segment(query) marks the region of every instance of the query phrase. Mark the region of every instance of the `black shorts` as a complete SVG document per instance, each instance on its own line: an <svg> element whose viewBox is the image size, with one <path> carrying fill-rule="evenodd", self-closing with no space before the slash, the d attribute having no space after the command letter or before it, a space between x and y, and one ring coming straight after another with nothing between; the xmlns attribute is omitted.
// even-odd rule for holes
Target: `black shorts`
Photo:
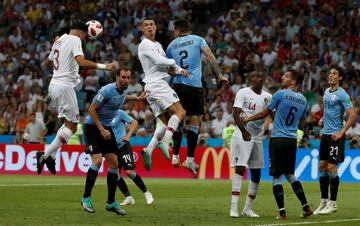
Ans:
<svg viewBox="0 0 360 226"><path fill-rule="evenodd" d="M296 155L297 147L297 138L270 138L269 147L269 174L272 176L279 176L285 174L294 174L295 168Z"/></svg>
<svg viewBox="0 0 360 226"><path fill-rule="evenodd" d="M320 150L319 159L322 160L329 161L327 162L335 164L342 163L344 160L344 152L345 140L345 136L344 136L336 141L334 141L331 137L331 135L327 135L323 134L320 143Z"/></svg>
<svg viewBox="0 0 360 226"><path fill-rule="evenodd" d="M85 153L90 154L98 154L103 153L101 154L112 153L117 153L117 145L114 134L111 128L109 128L105 127L105 129L109 130L111 134L111 139L109 140L105 140L102 136L96 125L85 124L84 129L84 135L86 148L85 149Z"/></svg>
<svg viewBox="0 0 360 226"><path fill-rule="evenodd" d="M120 171L123 167L124 169L125 170L134 170L136 167L136 165L134 161L133 154L131 146L127 141L118 151L117 153L119 166Z"/></svg>
<svg viewBox="0 0 360 226"><path fill-rule="evenodd" d="M202 88L192 87L187 85L181 84L174 84L173 88L174 90L177 94L179 98L182 105L186 111L186 115L188 116L197 115L202 115L204 112L204 108L203 110L204 105L203 98L203 90Z"/></svg>

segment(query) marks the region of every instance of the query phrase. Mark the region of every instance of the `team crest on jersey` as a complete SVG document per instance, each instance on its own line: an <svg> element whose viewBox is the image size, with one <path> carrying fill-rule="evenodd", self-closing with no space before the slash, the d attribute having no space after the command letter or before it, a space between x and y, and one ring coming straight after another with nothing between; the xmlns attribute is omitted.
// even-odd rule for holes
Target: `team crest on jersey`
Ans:
<svg viewBox="0 0 360 226"><path fill-rule="evenodd" d="M264 98L264 102L266 106L267 105L269 101L268 98Z"/></svg>
<svg viewBox="0 0 360 226"><path fill-rule="evenodd" d="M336 95L335 94L331 96L331 100L334 101L336 97Z"/></svg>
<svg viewBox="0 0 360 226"><path fill-rule="evenodd" d="M98 94L96 98L99 102L103 101L104 98L105 97L100 94Z"/></svg>

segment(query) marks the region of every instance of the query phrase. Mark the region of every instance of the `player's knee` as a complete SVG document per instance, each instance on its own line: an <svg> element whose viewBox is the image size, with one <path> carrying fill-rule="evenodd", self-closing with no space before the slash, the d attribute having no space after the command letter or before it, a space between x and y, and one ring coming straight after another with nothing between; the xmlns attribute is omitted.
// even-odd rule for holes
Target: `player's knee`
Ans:
<svg viewBox="0 0 360 226"><path fill-rule="evenodd" d="M235 169L235 173L239 175L243 176L245 172L245 167L243 166L236 166Z"/></svg>
<svg viewBox="0 0 360 226"><path fill-rule="evenodd" d="M186 112L182 107L181 109L180 109L175 113L178 117L181 122L185 117L186 113Z"/></svg>
<svg viewBox="0 0 360 226"><path fill-rule="evenodd" d="M328 164L327 168L327 172L333 173L331 172L337 172L337 165L335 164Z"/></svg>
<svg viewBox="0 0 360 226"><path fill-rule="evenodd" d="M251 181L255 183L259 183L260 181L261 174L261 170L259 169L250 169L251 175Z"/></svg>
<svg viewBox="0 0 360 226"><path fill-rule="evenodd" d="M97 154L99 155L93 155L92 158L92 164L98 166L100 168L102 164L102 158L101 154Z"/></svg>

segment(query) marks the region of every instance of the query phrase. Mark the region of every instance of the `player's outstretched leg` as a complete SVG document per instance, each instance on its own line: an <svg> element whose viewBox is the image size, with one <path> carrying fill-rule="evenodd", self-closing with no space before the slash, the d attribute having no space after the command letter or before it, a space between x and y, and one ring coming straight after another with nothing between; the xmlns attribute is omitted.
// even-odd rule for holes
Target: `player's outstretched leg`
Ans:
<svg viewBox="0 0 360 226"><path fill-rule="evenodd" d="M166 126L163 124L162 124L158 127L157 127L151 140L147 147L142 150L141 153L143 157L144 165L145 169L149 171L151 170L151 156L153 151L158 144L162 139L164 136L166 130Z"/></svg>
<svg viewBox="0 0 360 226"><path fill-rule="evenodd" d="M180 105L183 112L183 116L179 118L177 115L173 114L170 118L168 122L166 131L164 136L162 140L159 144L159 147L162 151L166 158L170 160L169 149L169 144L174 132L176 131L181 121L185 115L185 111L183 110L181 105ZM176 102L175 104L177 104Z"/></svg>
<svg viewBox="0 0 360 226"><path fill-rule="evenodd" d="M302 218L305 218L310 216L314 213L313 212L307 202L305 194L302 186L299 180L292 174L288 175L286 175L286 177L290 184L294 192L298 198L302 205L303 212L301 215Z"/></svg>

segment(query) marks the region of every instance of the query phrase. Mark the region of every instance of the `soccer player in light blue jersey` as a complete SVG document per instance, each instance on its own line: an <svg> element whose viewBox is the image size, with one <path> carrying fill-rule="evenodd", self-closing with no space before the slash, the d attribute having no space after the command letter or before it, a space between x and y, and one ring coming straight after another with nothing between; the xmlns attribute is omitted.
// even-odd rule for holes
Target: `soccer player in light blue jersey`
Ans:
<svg viewBox="0 0 360 226"><path fill-rule="evenodd" d="M84 129L84 134L86 147L85 152L91 155L92 160L92 164L88 171L86 180L85 189L81 202L82 205L85 211L92 213L95 211L90 198L92 189L96 181L97 175L102 163L103 155L108 163L108 172L107 179L108 189L108 199L105 207L107 211L112 211L118 214L124 215L126 212L120 208L119 204L115 200L115 193L118 179L117 168L118 170L117 156L116 154L118 150L116 140L110 124L115 117L122 104L127 100L142 99L147 95L144 91L140 96L136 97L127 96L126 90L131 79L131 74L130 70L124 69L120 69L116 76L116 82L108 84L100 89L94 98L88 110L89 114L86 119Z"/></svg>
<svg viewBox="0 0 360 226"><path fill-rule="evenodd" d="M131 137L137 128L138 122L122 110L118 110L116 117L111 121L110 125L114 134L117 143L118 151L117 153L119 166L119 172L123 168L127 174L141 190L144 194L144 196L148 205L152 204L154 201L152 194L148 191L141 177L134 170L136 167L134 160L131 146L129 142ZM129 191L126 183L119 174L117 184L122 193L125 195L125 200L119 205L131 205L135 204L135 200L131 195ZM129 129L126 133L126 125L129 125Z"/></svg>
<svg viewBox="0 0 360 226"><path fill-rule="evenodd" d="M167 57L175 60L176 64L189 71L189 76L185 77L180 75L176 75L172 78L173 88L179 97L181 103L184 108L189 119L189 128L187 131L187 159L182 165L190 171L196 177L196 165L194 162L194 153L196 148L198 137L200 124L204 106L202 90L202 69L201 54L204 53L211 67L214 71L218 81L228 83L227 79L223 77L215 57L206 42L201 36L193 35L190 32L188 23L184 20L179 20L174 22L174 34L176 38L171 42L167 48L166 53ZM173 167L179 167L180 165L179 153L181 144L182 136L181 130L177 130L173 135L174 149L172 160ZM157 143L155 139L153 143Z"/></svg>
<svg viewBox="0 0 360 226"><path fill-rule="evenodd" d="M302 205L303 212L301 217L307 217L312 215L313 213L307 202L304 191L300 182L294 175L297 146L297 131L299 122L305 119L307 102L305 97L297 91L297 86L299 78L298 72L294 70L288 70L282 77L282 86L283 90L277 91L273 96L271 103L262 111L254 115L247 118L243 118L244 123L261 119L265 117L273 111L276 111L273 124L274 124L272 133L269 144L269 161L270 175L273 176L273 193L279 209L279 216L276 218L284 220L287 219L284 202L284 192L282 184L282 175L285 175Z"/></svg>
<svg viewBox="0 0 360 226"><path fill-rule="evenodd" d="M324 109L324 116L319 123L321 127L323 124L323 133L320 144L320 155L319 157L320 161L319 166L320 176L319 180L321 193L321 199L319 207L314 212L314 214L329 214L337 211L338 207L336 201L339 184L339 179L337 171L337 165L344 161L344 153L345 133L356 121L356 113L349 96L346 92L340 85L340 81L342 78L343 72L341 68L337 67L333 67L330 71L328 78L328 83L330 87L326 89L323 97ZM345 111L348 115L348 118L344 126L343 122ZM328 200L329 184L330 186L330 200Z"/></svg>

